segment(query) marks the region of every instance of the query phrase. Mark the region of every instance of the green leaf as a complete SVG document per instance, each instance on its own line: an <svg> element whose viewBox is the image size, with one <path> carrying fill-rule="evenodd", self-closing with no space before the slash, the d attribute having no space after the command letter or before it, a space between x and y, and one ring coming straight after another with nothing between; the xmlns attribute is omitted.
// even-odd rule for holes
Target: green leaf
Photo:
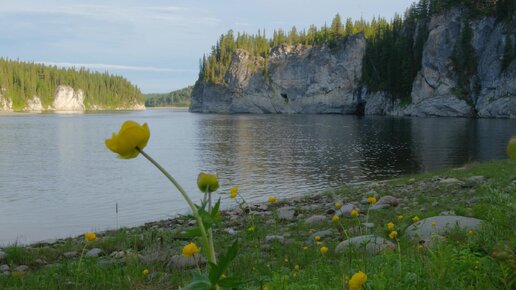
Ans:
<svg viewBox="0 0 516 290"><path fill-rule="evenodd" d="M217 216L218 211L219 211L221 199L219 198L216 203L212 209L211 214L212 218L216 218Z"/></svg>
<svg viewBox="0 0 516 290"><path fill-rule="evenodd" d="M180 289L181 290L211 290L214 288L208 277L205 276L198 273L193 273L192 276L192 282L186 286Z"/></svg>
<svg viewBox="0 0 516 290"><path fill-rule="evenodd" d="M233 288L237 287L248 282L244 281L237 277L227 277L219 280L217 284L222 287Z"/></svg>
<svg viewBox="0 0 516 290"><path fill-rule="evenodd" d="M209 279L213 285L217 284L220 279L220 278L229 265L232 260L237 256L239 248L238 245L238 240L235 240L231 246L228 249L225 255L221 256L219 261L217 265L210 263L209 266Z"/></svg>

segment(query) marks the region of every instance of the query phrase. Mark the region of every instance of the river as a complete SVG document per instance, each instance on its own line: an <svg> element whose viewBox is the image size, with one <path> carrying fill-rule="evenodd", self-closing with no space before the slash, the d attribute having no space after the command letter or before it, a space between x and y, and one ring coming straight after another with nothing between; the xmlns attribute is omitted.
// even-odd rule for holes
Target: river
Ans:
<svg viewBox="0 0 516 290"><path fill-rule="evenodd" d="M226 192L236 184L249 202L265 201L270 194L280 198L319 193L350 182L389 178L408 173L423 172L440 168L460 166L468 162L506 158L505 147L511 135L516 134L516 120L441 118L419 118L363 117L339 115L225 115L195 114L180 110L169 109L138 112L109 112L78 114L60 114L8 115L0 116L0 244L25 243L77 235L92 230L97 231L141 224L150 221L168 218L187 211L187 206L180 195L150 163L142 157L129 160L119 159L105 147L104 140L119 129L121 124L128 119L149 123L151 138L145 151L161 163L184 187L194 200L199 200L201 195L196 186L196 176L201 171L218 173L221 185L219 192ZM231 203L227 195L221 195L225 206Z"/></svg>

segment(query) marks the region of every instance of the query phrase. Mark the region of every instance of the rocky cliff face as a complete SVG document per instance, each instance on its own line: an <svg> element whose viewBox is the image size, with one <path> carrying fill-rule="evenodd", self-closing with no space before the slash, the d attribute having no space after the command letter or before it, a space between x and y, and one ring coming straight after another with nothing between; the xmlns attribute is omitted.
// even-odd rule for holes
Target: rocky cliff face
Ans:
<svg viewBox="0 0 516 290"><path fill-rule="evenodd" d="M349 38L332 51L327 46L315 47L298 45L294 46L282 45L272 50L265 70L265 60L259 57L252 57L246 51L238 50L233 56L223 84L208 84L198 81L192 93L190 110L196 112L237 113L341 113L351 114L355 112L358 102L353 92L359 87L362 68L362 59L364 55L366 42L364 37L360 34Z"/></svg>
<svg viewBox="0 0 516 290"><path fill-rule="evenodd" d="M192 93L190 110L194 112L239 113L338 113L351 114L362 110L365 114L421 116L434 116L516 118L516 61L513 61L505 71L501 71L506 35L510 30L509 24L496 22L493 17L483 17L468 23L464 21L465 11L456 7L445 14L433 17L428 24L428 37L423 48L422 65L413 82L410 104L402 106L396 99L384 92L371 92L360 86L362 67L362 60L365 54L366 42L362 35L356 35L349 38L334 51L324 46L320 47L292 46L282 45L272 50L267 65L268 73L264 73L264 59L254 58L241 49L234 54L223 84L209 84L198 81ZM459 73L454 65L453 58L466 25L472 30L472 38L471 45L474 49L477 65L475 74L471 77L468 95L458 92Z"/></svg>
<svg viewBox="0 0 516 290"><path fill-rule="evenodd" d="M86 108L84 101L85 99L83 91L79 89L75 90L69 86L61 85L57 87L52 105L45 107L38 96L33 96L33 98L26 101L26 104L22 111L27 112L31 112L52 111L60 113L61 112L65 113L76 112L80 113L86 110L104 110L107 109L93 104L90 108ZM8 92L2 89L0 92L0 111L11 112L13 111L13 105L12 101L8 96ZM129 106L121 106L114 109L118 110L145 110L145 107L143 103L137 103Z"/></svg>

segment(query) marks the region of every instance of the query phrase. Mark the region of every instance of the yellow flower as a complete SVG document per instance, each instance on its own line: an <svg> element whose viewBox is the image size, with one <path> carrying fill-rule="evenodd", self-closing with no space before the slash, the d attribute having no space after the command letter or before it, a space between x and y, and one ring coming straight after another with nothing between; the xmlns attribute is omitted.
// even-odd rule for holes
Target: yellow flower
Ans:
<svg viewBox="0 0 516 290"><path fill-rule="evenodd" d="M321 255L322 254L324 254L328 252L328 247L324 246L320 248Z"/></svg>
<svg viewBox="0 0 516 290"><path fill-rule="evenodd" d="M375 197L368 197L367 199L368 203L373 204L375 204L377 201Z"/></svg>
<svg viewBox="0 0 516 290"><path fill-rule="evenodd" d="M340 219L338 215L334 215L332 218L333 223L334 222L338 222Z"/></svg>
<svg viewBox="0 0 516 290"><path fill-rule="evenodd" d="M316 241L316 245L318 245L318 246L323 244L324 243L320 241Z"/></svg>
<svg viewBox="0 0 516 290"><path fill-rule="evenodd" d="M137 148L141 150L146 146L148 141L150 137L150 131L148 127L147 123L140 125L133 121L125 121L118 133L119 134L113 133L111 139L105 139L105 146L113 152L119 154L118 157L126 159L134 158L138 156L139 152Z"/></svg>
<svg viewBox="0 0 516 290"><path fill-rule="evenodd" d="M199 249L195 243L190 243L183 247L182 255L186 257L190 257L194 255L194 254L199 252Z"/></svg>
<svg viewBox="0 0 516 290"><path fill-rule="evenodd" d="M355 209L351 211L350 214L351 217L358 217L359 215L359 214L358 210L355 210Z"/></svg>
<svg viewBox="0 0 516 290"><path fill-rule="evenodd" d="M361 289L364 284L366 283L367 279L367 275L364 273L360 271L353 275L349 281L349 290L357 290Z"/></svg>
<svg viewBox="0 0 516 290"><path fill-rule="evenodd" d="M96 240L96 234L93 232L87 232L83 235L85 236L85 240L88 241L92 241Z"/></svg>
<svg viewBox="0 0 516 290"><path fill-rule="evenodd" d="M305 250L308 250L308 248L309 247L305 246L304 245L303 250L307 251Z"/></svg>
<svg viewBox="0 0 516 290"><path fill-rule="evenodd" d="M255 231L255 227L253 226L250 227L246 230L249 232L254 232Z"/></svg>
<svg viewBox="0 0 516 290"><path fill-rule="evenodd" d="M203 173L202 172L198 175L197 182L198 188L199 188L201 192L213 192L217 190L219 186L219 184L217 176L213 174Z"/></svg>
<svg viewBox="0 0 516 290"><path fill-rule="evenodd" d="M437 225L438 224L434 221L432 221L431 225L432 227L436 227Z"/></svg>
<svg viewBox="0 0 516 290"><path fill-rule="evenodd" d="M474 234L475 233L471 230L470 229L467 233L468 238L469 237L472 237Z"/></svg>
<svg viewBox="0 0 516 290"><path fill-rule="evenodd" d="M289 261L288 258L285 258L284 261L286 263L290 262Z"/></svg>
<svg viewBox="0 0 516 290"><path fill-rule="evenodd" d="M300 268L300 267L297 263L294 267L295 270L299 270Z"/></svg>
<svg viewBox="0 0 516 290"><path fill-rule="evenodd" d="M264 286L262 290L269 290L269 289L266 285L265 288Z"/></svg>
<svg viewBox="0 0 516 290"><path fill-rule="evenodd" d="M230 198L236 198L236 197L238 193L238 187L235 186L231 188L230 191Z"/></svg>
<svg viewBox="0 0 516 290"><path fill-rule="evenodd" d="M398 215L397 218L399 220L403 220L404 216L402 215Z"/></svg>
<svg viewBox="0 0 516 290"><path fill-rule="evenodd" d="M414 216L412 219L413 222L416 222L420 220L418 216Z"/></svg>
<svg viewBox="0 0 516 290"><path fill-rule="evenodd" d="M146 276L149 274L149 270L148 269L144 269L143 271L143 275Z"/></svg>
<svg viewBox="0 0 516 290"><path fill-rule="evenodd" d="M396 238L398 234L397 231L391 231L391 234L390 232L389 236L391 239L395 239Z"/></svg>
<svg viewBox="0 0 516 290"><path fill-rule="evenodd" d="M341 202L336 202L335 205L336 209L339 209L343 206Z"/></svg>
<svg viewBox="0 0 516 290"><path fill-rule="evenodd" d="M272 204L273 202L274 204L277 200L276 197L272 196L268 198L268 202Z"/></svg>
<svg viewBox="0 0 516 290"><path fill-rule="evenodd" d="M387 224L387 228L390 230L394 229L395 225L394 223L390 222Z"/></svg>
<svg viewBox="0 0 516 290"><path fill-rule="evenodd" d="M313 238L317 241L320 241L321 239L321 237L319 236L315 236L315 238Z"/></svg>

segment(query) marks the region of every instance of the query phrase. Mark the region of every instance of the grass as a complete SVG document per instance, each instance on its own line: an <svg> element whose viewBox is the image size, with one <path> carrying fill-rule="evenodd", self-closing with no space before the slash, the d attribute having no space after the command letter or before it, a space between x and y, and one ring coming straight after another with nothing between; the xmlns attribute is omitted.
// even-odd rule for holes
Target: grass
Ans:
<svg viewBox="0 0 516 290"><path fill-rule="evenodd" d="M237 276L246 281L241 289L347 289L347 282L354 273L361 271L367 274L366 289L516 289L516 257L514 253L516 246L516 183L516 162L506 160L467 165L459 169L450 169L404 177L393 180L346 186L334 191L293 200L284 200L269 206L268 211L260 211L252 205L253 220L249 214L234 215L238 210L224 211L222 222L215 229L215 242L220 254L236 239L240 239L241 249L227 270L229 276ZM62 253L73 251L80 253L85 244L82 237L66 239L52 245L38 244L25 247L13 245L2 250L8 255L0 264L8 264L13 273L8 276L0 275L0 289L177 289L189 283L197 269L171 270L166 265L170 255L180 255L182 247L192 240L181 238L181 232L190 228L187 223L193 217L184 216L177 219L152 223L141 227L100 233L97 240L87 244L87 250L98 246L106 255L96 258L84 258L77 274L79 257L65 258ZM346 238L340 226L331 222L330 210L335 201L357 202L374 193L380 196L391 195L400 198L401 204L393 209L370 211L367 220L376 225L367 232L389 239L386 224L391 220L398 231L400 253L396 250L373 255L358 251L336 254L335 246ZM479 218L487 222L482 228L471 233L454 229L444 239L431 247L425 247L403 235L405 230L412 223L411 216L422 218L438 215L443 211L453 211L457 214ZM360 204L362 215L357 219L340 218L340 222L350 236L356 236L366 231L360 223L365 222L368 205ZM468 186L442 184L436 178L456 178L462 181L477 175L487 177L486 181ZM296 221L281 221L277 219L277 209L285 205L292 205L298 215ZM314 214L328 215L328 222L316 227L304 224L304 220ZM332 230L332 235L323 238L320 245L308 239L313 231ZM266 235L283 235L286 243L265 242ZM30 270L24 273L13 272L16 265L28 265ZM125 252L125 258L117 259L109 255L119 251ZM235 235L228 234L224 229L230 227L238 231ZM324 254L319 253L322 246L327 246L330 250ZM206 273L207 267L200 267L201 273ZM253 224L256 231L247 230ZM148 275L143 274L144 269L150 270ZM405 217L398 221L399 213Z"/></svg>

